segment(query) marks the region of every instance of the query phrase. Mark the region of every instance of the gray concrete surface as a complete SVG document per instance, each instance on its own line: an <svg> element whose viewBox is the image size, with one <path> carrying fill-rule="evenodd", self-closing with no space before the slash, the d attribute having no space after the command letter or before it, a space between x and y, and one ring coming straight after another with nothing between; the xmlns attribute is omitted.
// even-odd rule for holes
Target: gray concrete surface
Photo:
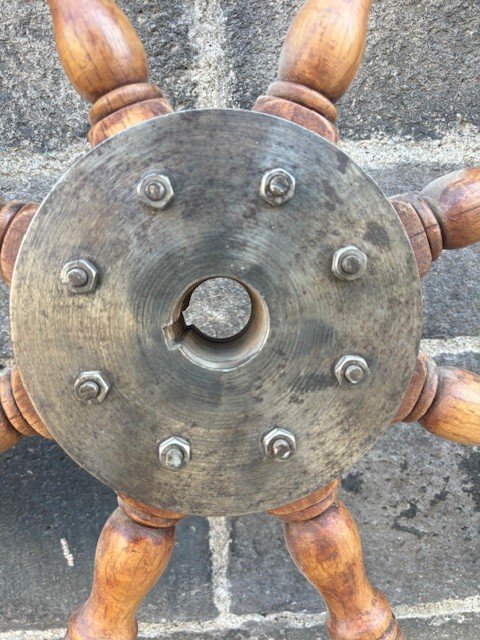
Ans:
<svg viewBox="0 0 480 640"><path fill-rule="evenodd" d="M364 139L379 134L437 138L456 126L479 125L478 49L475 41L480 30L478 3L474 0L405 0L401 3L391 0L373 2L370 34L364 63L351 93L342 102L342 131L349 137ZM274 78L278 53L289 22L300 4L300 0L284 0L259 3L252 0L196 0L162 3L151 0L124 0L118 3L126 10L141 34L150 57L153 79L164 87L179 108L210 106L220 100L227 106L248 108ZM0 103L3 107L0 137L7 145L27 145L39 149L61 149L66 142L78 139L85 133L85 105L63 81L61 69L55 55L46 3L41 0L2 0L3 15L0 42L2 53L2 86L0 90Z"/></svg>
<svg viewBox="0 0 480 640"><path fill-rule="evenodd" d="M343 480L343 497L359 523L364 541L366 564L373 581L389 595L408 640L480 640L480 452L438 441L414 425L393 428ZM375 0L365 61L349 95L341 102L342 147L391 194L417 188L452 169L480 164L479 71L480 6L476 0L383 0ZM231 519L187 520L179 526L178 539L171 565L140 611L141 638L295 640L326 639L323 603L296 571L284 550L280 524L264 515ZM0 640L59 640L70 609L87 596L96 539L106 517L116 504L112 493L73 464L56 445L31 439L0 457ZM285 30L301 0L255 2L251 0L184 0L175 3L150 0L119 0L141 34L151 61L152 78L170 94L177 108L229 106L248 108L274 77L277 56ZM66 83L55 54L46 4L41 0L0 0L0 194L40 201L67 167L88 149L84 141L87 106ZM443 255L425 281L425 319L423 348L440 362L469 368L480 373L480 250L479 246ZM13 358L8 329L8 291L0 288L0 364L8 365ZM243 312L231 313L235 302L222 288L213 294L211 321L235 323ZM191 312L205 314L204 303Z"/></svg>

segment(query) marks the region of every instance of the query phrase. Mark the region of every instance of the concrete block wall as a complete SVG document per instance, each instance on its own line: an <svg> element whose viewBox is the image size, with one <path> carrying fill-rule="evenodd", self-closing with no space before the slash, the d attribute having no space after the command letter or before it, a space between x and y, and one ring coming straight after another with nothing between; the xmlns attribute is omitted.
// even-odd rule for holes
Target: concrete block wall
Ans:
<svg viewBox="0 0 480 640"><path fill-rule="evenodd" d="M374 582L390 596L408 639L480 639L480 452L438 441L413 425L392 429L343 481L344 498L358 520L364 540L367 567ZM349 94L340 104L342 148L370 173L389 194L417 188L453 169L480 164L480 53L480 8L476 0L374 0L365 62ZM325 638L323 603L293 567L283 547L281 526L264 515L227 519L192 519L180 524L177 546L169 569L140 611L141 635L145 638L301 639ZM59 639L70 609L87 596L96 537L115 502L113 494L74 465L55 444L31 440L0 457L0 595L0 640ZM223 106L248 108L273 79L282 38L301 0L162 0L119 0L144 40L151 64L152 80L162 85L179 109ZM70 164L88 150L85 142L87 106L66 83L54 49L46 4L41 0L0 0L0 191L4 196L40 200ZM480 372L480 246L443 255L425 281L424 349L442 363L454 364ZM8 337L8 292L1 289L0 360L5 367L13 355Z"/></svg>

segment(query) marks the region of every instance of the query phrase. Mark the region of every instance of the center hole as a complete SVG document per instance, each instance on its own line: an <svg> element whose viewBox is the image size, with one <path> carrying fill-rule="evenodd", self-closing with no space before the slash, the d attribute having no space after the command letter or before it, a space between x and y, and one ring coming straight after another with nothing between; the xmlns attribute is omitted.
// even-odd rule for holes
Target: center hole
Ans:
<svg viewBox="0 0 480 640"><path fill-rule="evenodd" d="M247 283L243 284L235 279L222 276L215 276L193 284L186 289L174 307L170 324L163 327L163 333L167 348L171 351L178 351L194 364L207 369L221 371L231 371L250 361L261 351L268 337L270 329L269 311L266 302L258 290Z"/></svg>
<svg viewBox="0 0 480 640"><path fill-rule="evenodd" d="M230 278L216 277L204 281L194 289L190 297L188 306L183 312L183 318L186 325L194 329L204 337L211 340L221 341L232 340L244 332L250 321L252 314L252 300L246 288L239 282Z"/></svg>

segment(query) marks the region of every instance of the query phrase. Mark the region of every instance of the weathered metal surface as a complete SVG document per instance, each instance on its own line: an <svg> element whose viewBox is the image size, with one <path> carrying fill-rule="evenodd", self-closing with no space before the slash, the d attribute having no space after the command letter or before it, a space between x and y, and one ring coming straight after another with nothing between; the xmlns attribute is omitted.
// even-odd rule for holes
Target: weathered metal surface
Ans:
<svg viewBox="0 0 480 640"><path fill-rule="evenodd" d="M11 290L12 329L15 353L26 387L42 419L66 451L88 471L114 489L153 506L201 515L235 514L274 508L311 492L349 468L373 445L394 416L413 371L420 336L421 300L418 273L410 245L397 216L380 190L347 156L321 138L283 120L249 112L205 111L178 113L144 123L100 145L66 174L47 198L27 234L18 259ZM215 275L238 279L252 296L252 322L234 341L212 342L181 324L181 312L195 284ZM64 263L81 258L91 260L100 271L99 286L92 296L70 296L59 276ZM176 195L169 207L153 216L137 196L137 184L148 173L168 174ZM280 207L271 207L260 195L261 176L279 166L296 178L295 196ZM369 257L364 277L354 282L341 281L332 274L332 257L339 248L354 244ZM112 388L102 405L83 405L71 390L80 371L104 371ZM282 463L265 457L261 438L275 427L286 429L295 436L296 454ZM191 462L174 474L159 463L159 444L172 436L184 438L191 446ZM339 386L334 369L340 358L351 352L366 359L371 373L360 386Z"/></svg>

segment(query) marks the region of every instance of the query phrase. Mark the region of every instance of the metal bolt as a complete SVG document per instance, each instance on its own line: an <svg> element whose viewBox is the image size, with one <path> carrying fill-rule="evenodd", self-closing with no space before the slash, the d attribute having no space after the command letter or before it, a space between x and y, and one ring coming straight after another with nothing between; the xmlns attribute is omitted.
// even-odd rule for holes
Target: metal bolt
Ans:
<svg viewBox="0 0 480 640"><path fill-rule="evenodd" d="M357 386L366 380L369 375L370 371L368 364L364 358L360 356L346 355L339 360L335 366L335 374L340 385Z"/></svg>
<svg viewBox="0 0 480 640"><path fill-rule="evenodd" d="M93 292L96 288L98 284L99 273L97 268L88 260L84 259L78 259L67 262L63 267L61 273L61 282L68 287L71 294L84 294Z"/></svg>
<svg viewBox="0 0 480 640"><path fill-rule="evenodd" d="M145 193L149 200L156 202L160 202L164 198L165 194L165 188L164 184L158 181L150 181L147 185L145 189Z"/></svg>
<svg viewBox="0 0 480 640"><path fill-rule="evenodd" d="M363 368L357 364L349 365L345 371L345 376L346 380L352 384L358 384L364 380L365 376L365 372Z"/></svg>
<svg viewBox="0 0 480 640"><path fill-rule="evenodd" d="M88 280L88 274L83 268L78 267L68 270L67 277L68 283L72 288L76 288L83 287L87 284Z"/></svg>
<svg viewBox="0 0 480 640"><path fill-rule="evenodd" d="M175 447L170 448L165 455L165 466L170 469L174 470L178 470L182 467L184 462L184 458L183 451Z"/></svg>
<svg viewBox="0 0 480 640"><path fill-rule="evenodd" d="M141 180L137 188L137 192L141 200L150 207L161 210L166 208L170 203L175 195L170 180L166 175L158 174L150 174Z"/></svg>
<svg viewBox="0 0 480 640"><path fill-rule="evenodd" d="M289 191L290 187L290 181L283 175L276 175L271 178L268 184L268 188L271 194L277 197L284 196Z"/></svg>
<svg viewBox="0 0 480 640"><path fill-rule="evenodd" d="M341 279L349 281L355 280L361 278L366 272L368 260L366 254L355 246L347 246L336 251L333 257L332 266L332 270L335 276Z"/></svg>
<svg viewBox="0 0 480 640"><path fill-rule="evenodd" d="M100 392L100 387L94 380L89 380L84 382L78 387L77 391L77 395L79 399L83 402L87 402L95 400L99 396Z"/></svg>
<svg viewBox="0 0 480 640"><path fill-rule="evenodd" d="M180 437L175 436L163 441L159 446L159 457L161 465L169 470L174 471L178 471L187 465L191 459L191 447L188 441Z"/></svg>
<svg viewBox="0 0 480 640"><path fill-rule="evenodd" d="M280 461L284 461L289 459L296 453L296 440L294 435L288 430L281 428L275 428L263 437L262 443L265 453L268 458Z"/></svg>
<svg viewBox="0 0 480 640"><path fill-rule="evenodd" d="M294 197L296 180L290 173L285 170L280 168L276 168L265 173L262 179L260 187L260 194L262 198L272 206L280 206Z"/></svg>
<svg viewBox="0 0 480 640"><path fill-rule="evenodd" d="M88 405L101 403L106 397L110 389L110 385L105 375L99 371L89 371L83 372L77 377L74 387L74 392L77 398L84 404Z"/></svg>
<svg viewBox="0 0 480 640"><path fill-rule="evenodd" d="M273 442L272 447L271 446L273 455L276 459L283 460L288 459L292 454L292 450L289 442L283 438L279 438Z"/></svg>

